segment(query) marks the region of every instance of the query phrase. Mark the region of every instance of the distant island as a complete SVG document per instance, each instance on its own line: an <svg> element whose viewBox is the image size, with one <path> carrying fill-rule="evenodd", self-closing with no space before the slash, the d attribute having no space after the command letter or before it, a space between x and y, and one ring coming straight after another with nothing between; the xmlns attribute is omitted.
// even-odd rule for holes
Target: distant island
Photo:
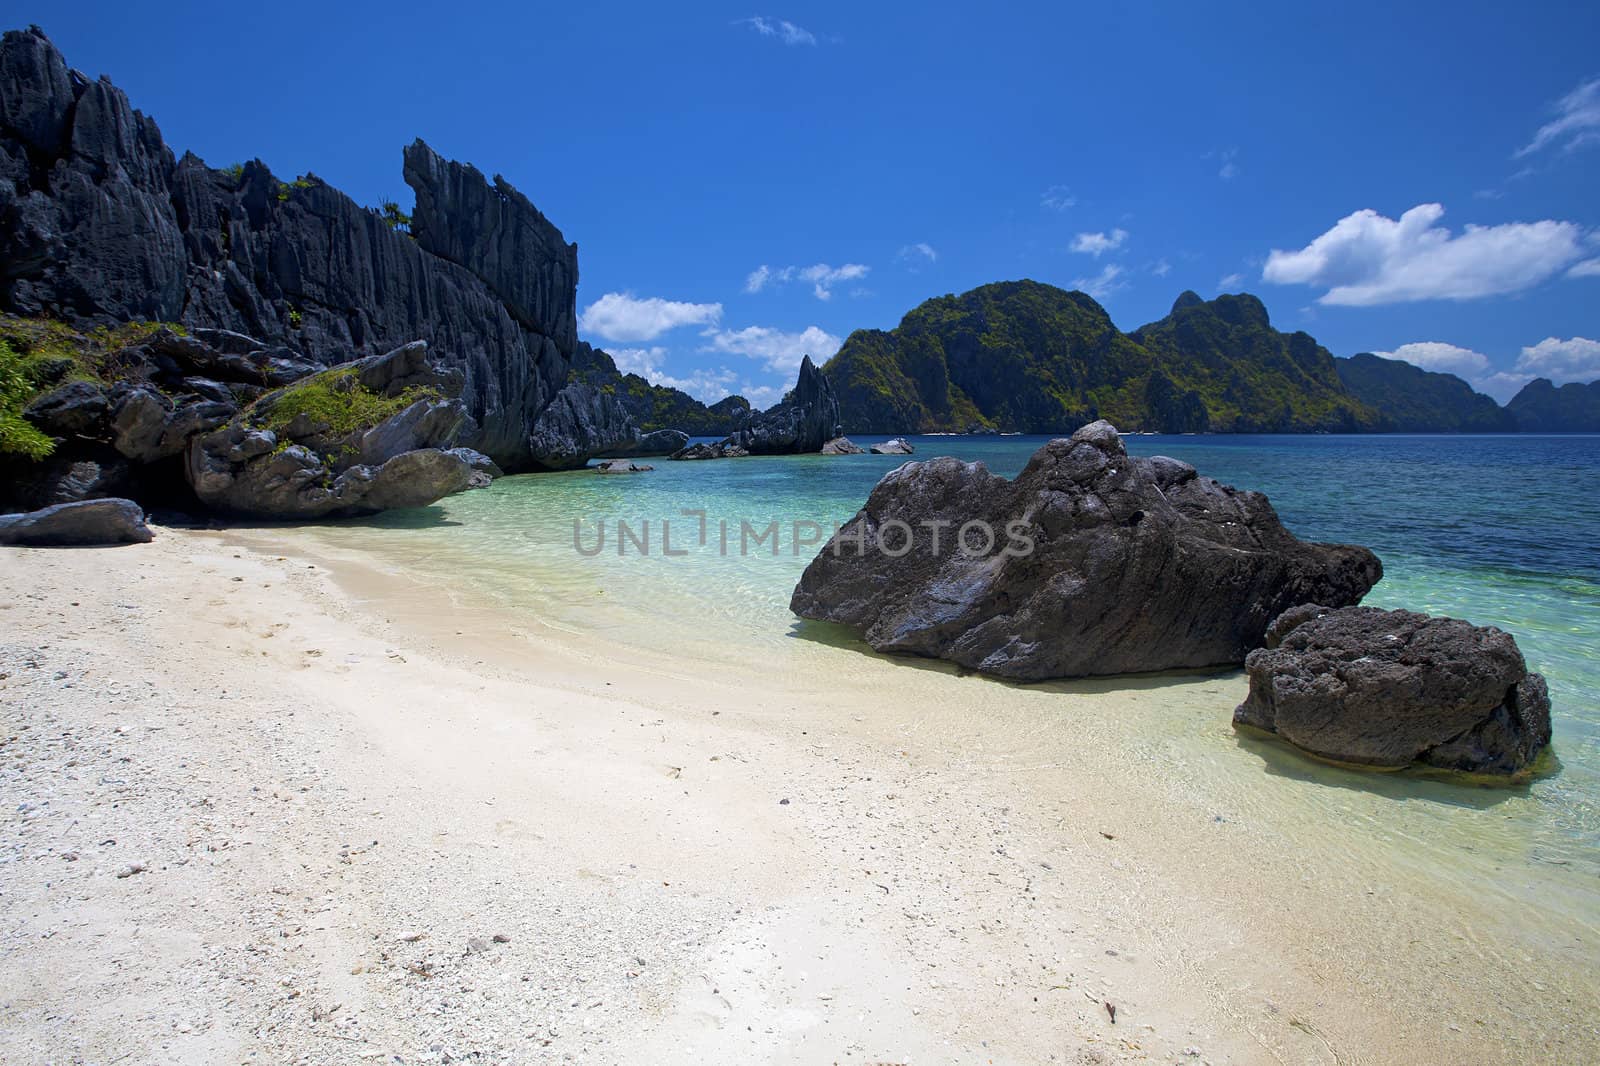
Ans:
<svg viewBox="0 0 1600 1066"><path fill-rule="evenodd" d="M894 330L857 329L824 368L839 394L844 429L852 433L985 432L1058 433L1104 416L1127 430L1173 433L1375 433L1600 432L1600 387L1533 381L1504 409L1458 377L1367 354L1337 358L1306 332L1285 333L1272 327L1265 305L1253 294L1222 295L1207 302L1191 291L1180 294L1167 317L1123 334L1093 297L1030 280L995 283L922 302Z"/></svg>

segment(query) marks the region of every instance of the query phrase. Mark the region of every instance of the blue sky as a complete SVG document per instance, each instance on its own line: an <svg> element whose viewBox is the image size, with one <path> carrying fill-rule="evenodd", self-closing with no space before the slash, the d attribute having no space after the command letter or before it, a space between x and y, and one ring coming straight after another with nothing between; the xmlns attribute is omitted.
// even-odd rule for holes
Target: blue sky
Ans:
<svg viewBox="0 0 1600 1066"><path fill-rule="evenodd" d="M160 123L169 142L218 166L259 156L284 177L312 171L366 203L410 196L400 177L400 148L414 137L515 183L580 246L582 334L625 364L712 400L733 389L768 403L789 383L803 351L822 360L854 327L890 327L923 298L1023 276L1092 292L1125 330L1164 315L1178 292L1250 291L1262 296L1279 328L1308 330L1337 354L1386 351L1469 378L1503 399L1533 373L1565 381L1600 377L1600 6L1568 3L1392 5L816 3L767 8L728 5L457 3L413 16L390 5L45 4L10 3L7 25L41 24L78 69L109 76Z"/></svg>

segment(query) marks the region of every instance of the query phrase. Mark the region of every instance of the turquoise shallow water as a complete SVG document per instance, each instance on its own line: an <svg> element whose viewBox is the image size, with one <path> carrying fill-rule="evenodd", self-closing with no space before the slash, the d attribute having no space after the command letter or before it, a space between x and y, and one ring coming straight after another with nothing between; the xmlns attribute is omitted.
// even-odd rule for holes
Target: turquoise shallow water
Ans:
<svg viewBox="0 0 1600 1066"><path fill-rule="evenodd" d="M1516 635L1531 666L1547 675L1554 700L1559 771L1515 792L1500 806L1504 817L1548 861L1600 874L1600 505L1600 436L1441 437L1143 437L1125 438L1131 452L1181 457L1212 477L1267 493L1288 526L1303 538L1368 544L1385 560L1386 577L1366 602L1447 614L1502 627ZM793 548L794 523L847 521L881 475L906 460L869 456L810 456L685 463L657 460L651 474L601 477L590 471L508 478L430 508L324 529L329 541L389 554L398 561L471 582L520 614L580 635L733 663L756 662L774 673L850 668L834 634L796 621L786 608L790 590L816 548ZM1391 778L1307 765L1307 780L1442 806L1483 807L1483 789L1404 776ZM918 459L944 454L985 462L997 473L1014 475L1046 437L913 437ZM740 553L740 521L760 530L776 520L780 540ZM615 527L620 518L639 536L649 524L650 555L630 541L619 556ZM662 554L662 520L669 521L675 557ZM699 520L682 510L706 511L707 543L699 543ZM574 549L595 550L600 524L607 530L603 550L590 557ZM718 531L725 520L730 530L726 555Z"/></svg>

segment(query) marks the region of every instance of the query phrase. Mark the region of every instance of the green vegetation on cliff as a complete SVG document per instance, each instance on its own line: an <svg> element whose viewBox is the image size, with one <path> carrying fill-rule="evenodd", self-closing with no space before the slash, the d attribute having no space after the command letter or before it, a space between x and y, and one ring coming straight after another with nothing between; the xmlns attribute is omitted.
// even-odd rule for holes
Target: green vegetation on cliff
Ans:
<svg viewBox="0 0 1600 1066"><path fill-rule="evenodd" d="M1130 338L1144 347L1180 388L1196 395L1207 411L1210 430L1217 432L1345 432L1377 430L1381 419L1374 410L1351 395L1340 379L1334 356L1303 331L1284 333L1272 328L1265 306L1252 294L1224 295L1205 302L1192 292L1181 294L1167 317L1133 331ZM1172 431L1157 422L1141 427Z"/></svg>
<svg viewBox="0 0 1600 1066"><path fill-rule="evenodd" d="M1517 421L1519 428L1525 432L1566 433L1571 432L1600 432L1600 380L1584 384L1573 382L1557 387L1548 379L1538 378L1526 385L1507 405L1507 410Z"/></svg>
<svg viewBox="0 0 1600 1066"><path fill-rule="evenodd" d="M386 396L364 386L353 369L337 368L321 372L258 400L248 413L250 422L281 434L297 423L301 432L320 432L340 437L375 426L421 400L443 399L439 390L424 386L413 386L394 396Z"/></svg>
<svg viewBox="0 0 1600 1066"><path fill-rule="evenodd" d="M857 330L824 369L839 394L846 431L862 433L962 431L976 429L1045 433L1067 431L1097 417L1108 418L1122 429L1173 432L1313 432L1377 428L1378 413L1349 395L1340 381L1332 356L1305 333L1284 334L1272 328L1263 305L1251 295L1223 296L1208 302L1185 292L1167 317L1126 335L1116 328L1103 308L1088 295L1027 280L989 284L962 294L930 299L909 313L893 331Z"/></svg>
<svg viewBox="0 0 1600 1066"><path fill-rule="evenodd" d="M47 458L54 451L55 441L25 419L23 412L36 397L71 380L88 380L109 386L123 375L115 354L143 340L162 327L159 323L133 322L81 332L51 319L0 314L0 455L36 460ZM179 333L182 327L167 326Z"/></svg>
<svg viewBox="0 0 1600 1066"><path fill-rule="evenodd" d="M1353 396L1379 412L1382 430L1406 433L1480 433L1515 432L1518 427L1515 417L1489 397L1474 391L1465 381L1455 375L1424 370L1406 362L1364 353L1336 360L1340 378Z"/></svg>

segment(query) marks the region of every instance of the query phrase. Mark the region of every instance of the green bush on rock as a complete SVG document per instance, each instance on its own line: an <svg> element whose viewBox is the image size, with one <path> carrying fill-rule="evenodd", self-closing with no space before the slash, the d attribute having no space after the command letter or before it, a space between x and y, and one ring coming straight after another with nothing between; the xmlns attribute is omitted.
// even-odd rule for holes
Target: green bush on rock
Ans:
<svg viewBox="0 0 1600 1066"><path fill-rule="evenodd" d="M425 386L413 386L392 397L383 395L362 385L352 369L337 369L321 373L262 399L251 413L251 422L281 435L296 421L324 428L321 432L343 437L370 428L421 400L441 400L444 396L438 389Z"/></svg>

